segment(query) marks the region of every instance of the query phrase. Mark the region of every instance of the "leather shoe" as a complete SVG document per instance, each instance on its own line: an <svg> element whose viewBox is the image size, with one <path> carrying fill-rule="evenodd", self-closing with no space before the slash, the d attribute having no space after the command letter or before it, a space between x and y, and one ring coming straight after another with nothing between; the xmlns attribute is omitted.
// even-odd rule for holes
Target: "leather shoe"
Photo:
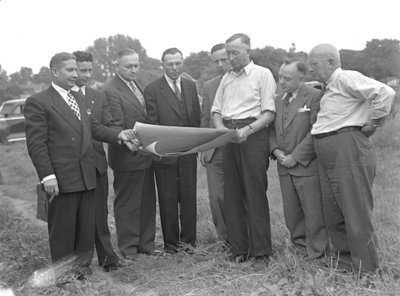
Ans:
<svg viewBox="0 0 400 296"><path fill-rule="evenodd" d="M108 272L116 270L125 266L120 262L119 261L117 262L106 265L103 266L103 270L106 272Z"/></svg>
<svg viewBox="0 0 400 296"><path fill-rule="evenodd" d="M236 263L243 263L249 260L249 256L246 254L238 255L232 254L229 256L229 260Z"/></svg>

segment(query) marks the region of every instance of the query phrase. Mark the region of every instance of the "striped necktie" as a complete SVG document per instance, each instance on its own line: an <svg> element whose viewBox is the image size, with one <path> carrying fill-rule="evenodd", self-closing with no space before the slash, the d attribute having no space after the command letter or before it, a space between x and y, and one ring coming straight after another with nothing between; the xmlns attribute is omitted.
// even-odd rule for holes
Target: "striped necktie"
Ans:
<svg viewBox="0 0 400 296"><path fill-rule="evenodd" d="M145 102L144 98L142 94L136 85L132 80L131 82L130 80L129 85L132 91L138 99L139 101L142 105L145 110Z"/></svg>
<svg viewBox="0 0 400 296"><path fill-rule="evenodd" d="M71 109L79 120L80 121L81 119L79 107L76 101L76 100L70 92L68 92L67 96L68 100L68 104Z"/></svg>
<svg viewBox="0 0 400 296"><path fill-rule="evenodd" d="M177 81L175 80L173 80L173 84L174 92L179 101L181 101L182 100L181 93L177 85Z"/></svg>

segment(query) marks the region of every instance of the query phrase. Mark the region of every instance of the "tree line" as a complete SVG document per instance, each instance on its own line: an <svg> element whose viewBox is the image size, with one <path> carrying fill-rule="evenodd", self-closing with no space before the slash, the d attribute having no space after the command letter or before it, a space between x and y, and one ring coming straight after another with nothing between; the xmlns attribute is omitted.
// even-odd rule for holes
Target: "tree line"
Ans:
<svg viewBox="0 0 400 296"><path fill-rule="evenodd" d="M393 78L400 78L400 41L393 39L373 39L365 43L366 47L362 50L340 49L342 68L356 70L375 79L385 82ZM94 55L94 81L100 86L113 75L114 63L119 50L126 47L133 49L138 53L141 59L141 70L138 78L143 87L160 76L162 72L160 60L148 56L145 49L139 40L125 35L118 34L107 38L99 38L85 49ZM32 93L41 88L47 87L51 81L50 69L43 65L35 75L30 67L21 67L20 71L7 75L7 71L0 66L0 101L16 98L25 93ZM295 57L307 61L307 53L296 51L296 47L293 43L288 50L269 46L253 49L250 55L256 64L269 68L276 79L278 79L278 70L286 57ZM184 60L184 71L197 81L201 92L203 83L217 75L213 62L208 51L202 51L195 53L191 53ZM308 76L308 80L313 79Z"/></svg>

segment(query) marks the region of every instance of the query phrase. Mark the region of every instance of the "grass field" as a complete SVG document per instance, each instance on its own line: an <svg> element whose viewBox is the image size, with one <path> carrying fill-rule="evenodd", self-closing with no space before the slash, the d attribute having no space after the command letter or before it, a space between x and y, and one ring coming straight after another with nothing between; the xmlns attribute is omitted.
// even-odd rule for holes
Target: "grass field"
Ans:
<svg viewBox="0 0 400 296"><path fill-rule="evenodd" d="M98 266L95 258L92 267L94 272L86 283L76 282L67 290L60 290L53 285L51 279L33 277L34 272L39 272L56 268L50 264L46 224L34 218L36 208L35 193L36 175L26 151L25 143L16 143L0 147L1 174L0 179L1 204L0 209L0 286L11 288L17 293L28 295L167 295L331 295L400 295L400 282L399 278L400 258L400 120L393 120L377 131L373 138L376 146L378 165L374 189L375 202L374 221L379 241L379 252L384 270L381 275L373 275L369 277L360 277L356 274L345 273L337 269L337 262L324 259L309 261L303 257L291 246L283 218L281 199L276 171L274 162L270 164L268 197L270 204L273 247L274 254L268 264L254 264L250 262L239 264L229 262L216 235L211 222L204 169L199 165L198 200L198 237L199 245L192 256L182 252L175 255L152 257L141 255L134 264L111 273L104 273ZM161 249L162 239L159 221L157 221L156 245ZM115 225L111 214L109 218L115 247ZM113 195L111 190L110 199L110 211ZM33 279L40 280L40 288Z"/></svg>

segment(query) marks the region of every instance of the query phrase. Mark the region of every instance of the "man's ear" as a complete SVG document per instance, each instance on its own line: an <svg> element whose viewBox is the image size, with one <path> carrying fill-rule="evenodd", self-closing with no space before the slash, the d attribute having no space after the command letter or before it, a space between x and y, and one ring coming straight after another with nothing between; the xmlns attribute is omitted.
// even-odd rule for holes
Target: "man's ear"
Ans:
<svg viewBox="0 0 400 296"><path fill-rule="evenodd" d="M330 68L332 68L336 66L336 63L334 58L329 58L328 60L328 64Z"/></svg>
<svg viewBox="0 0 400 296"><path fill-rule="evenodd" d="M53 76L57 77L58 75L58 69L56 68L52 68L50 69Z"/></svg>

